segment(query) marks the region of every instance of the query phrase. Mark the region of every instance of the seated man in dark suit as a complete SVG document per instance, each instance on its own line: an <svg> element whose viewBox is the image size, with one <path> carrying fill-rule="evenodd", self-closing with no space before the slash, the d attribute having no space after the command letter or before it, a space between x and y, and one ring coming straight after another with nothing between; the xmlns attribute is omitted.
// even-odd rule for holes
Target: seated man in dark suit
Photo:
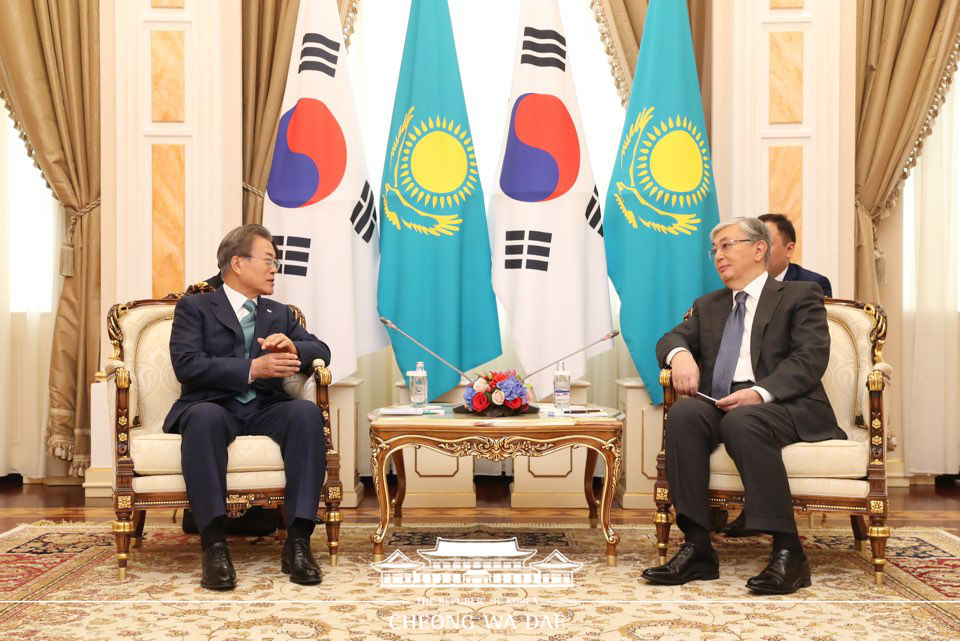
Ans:
<svg viewBox="0 0 960 641"><path fill-rule="evenodd" d="M286 479L285 502L288 529L281 557L281 570L298 584L317 584L323 577L311 552L310 541L325 476L326 449L321 412L314 402L292 399L282 389L282 378L310 369L314 358L330 362L330 348L299 325L289 307L262 296L272 294L279 263L270 233L261 225L245 225L228 232L216 253L224 285L214 292L185 296L176 306L170 340L172 366L182 386L182 394L165 419L163 431L181 434L182 469L191 509L202 537L202 586L211 589L233 589L236 577L225 538L227 447L238 435L268 435L281 446Z"/></svg>
<svg viewBox="0 0 960 641"><path fill-rule="evenodd" d="M655 348L661 365L671 365L675 390L692 398L680 398L669 410L666 429L666 469L670 494L685 541L676 555L664 565L645 569L642 576L652 583L676 585L693 580L711 580L719 577L719 560L710 542L710 513L708 494L710 453L722 442L736 465L745 489L747 527L773 534L774 548L767 568L747 582L747 588L759 593L787 594L810 585L810 567L799 540L781 448L796 442L844 438L820 380L829 360L830 341L822 293L817 285L803 282L785 283L769 277L767 270L770 240L768 228L757 218L740 218L719 224L711 233L715 266L726 288L706 294L694 302L691 316L662 337ZM698 391L719 400L715 403L696 396Z"/></svg>
<svg viewBox="0 0 960 641"><path fill-rule="evenodd" d="M771 235L770 257L768 264L768 275L778 281L798 281L815 282L820 286L825 297L832 297L832 288L828 278L791 262L797 239L796 231L791 221L784 214L768 213L757 217L765 223ZM747 528L745 522L745 512L741 512L738 517L720 529L725 537L732 538L755 536L763 533ZM726 512L718 511L721 517L720 523L726 520Z"/></svg>

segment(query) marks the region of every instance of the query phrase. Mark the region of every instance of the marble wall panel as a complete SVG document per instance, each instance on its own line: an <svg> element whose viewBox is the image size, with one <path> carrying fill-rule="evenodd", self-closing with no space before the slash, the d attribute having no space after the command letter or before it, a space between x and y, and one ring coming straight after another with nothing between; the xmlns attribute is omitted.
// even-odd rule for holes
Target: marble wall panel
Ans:
<svg viewBox="0 0 960 641"><path fill-rule="evenodd" d="M156 30L151 33L151 118L153 122L185 122L185 82L184 51L185 35L183 31L170 31Z"/></svg>
<svg viewBox="0 0 960 641"><path fill-rule="evenodd" d="M769 147L769 179L768 211L786 215L795 226L798 239L793 258L793 262L802 264L802 224L803 202L803 147L799 145L779 145Z"/></svg>
<svg viewBox="0 0 960 641"><path fill-rule="evenodd" d="M769 123L774 124L797 123L803 122L803 58L804 36L803 32L780 32L770 32L769 47Z"/></svg>
<svg viewBox="0 0 960 641"><path fill-rule="evenodd" d="M172 292L183 291L185 283L185 220L186 195L185 184L185 144L152 144L151 149L152 199L152 290L153 298L160 298Z"/></svg>

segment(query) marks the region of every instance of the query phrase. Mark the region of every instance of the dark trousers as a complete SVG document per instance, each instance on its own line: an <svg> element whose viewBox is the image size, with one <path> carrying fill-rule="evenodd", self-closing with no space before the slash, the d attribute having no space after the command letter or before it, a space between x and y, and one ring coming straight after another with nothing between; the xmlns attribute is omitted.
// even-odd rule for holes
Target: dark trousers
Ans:
<svg viewBox="0 0 960 641"><path fill-rule="evenodd" d="M708 495L710 454L722 442L736 466L744 486L747 528L768 532L797 533L787 476L780 452L784 446L801 441L787 408L775 402L741 407L725 412L700 399L683 397L669 409L666 430L666 472L672 499L678 516L677 525L683 530L687 519L705 528L710 529L710 515Z"/></svg>
<svg viewBox="0 0 960 641"><path fill-rule="evenodd" d="M288 524L296 517L316 521L317 510L325 476L326 460L326 441L323 434L322 414L316 404L305 400L284 400L264 405L258 396L246 404L230 399L221 403L201 402L192 405L180 416L176 430L182 435L181 464L191 509L200 532L215 518L226 514L227 480L227 447L238 435L267 435L280 445L286 478L285 507Z"/></svg>

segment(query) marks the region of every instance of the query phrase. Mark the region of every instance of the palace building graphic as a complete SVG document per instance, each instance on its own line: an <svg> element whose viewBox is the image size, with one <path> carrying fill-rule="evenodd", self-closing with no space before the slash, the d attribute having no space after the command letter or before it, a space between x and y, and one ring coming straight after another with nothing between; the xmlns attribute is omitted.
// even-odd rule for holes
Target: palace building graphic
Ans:
<svg viewBox="0 0 960 641"><path fill-rule="evenodd" d="M413 560L397 549L383 561L370 564L381 574L381 587L437 586L517 585L547 587L569 587L574 585L573 574L582 567L582 563L570 561L556 549L540 561L530 562L537 550L519 548L517 538L503 539L451 539L439 537L432 549L421 549L416 552L424 561Z"/></svg>

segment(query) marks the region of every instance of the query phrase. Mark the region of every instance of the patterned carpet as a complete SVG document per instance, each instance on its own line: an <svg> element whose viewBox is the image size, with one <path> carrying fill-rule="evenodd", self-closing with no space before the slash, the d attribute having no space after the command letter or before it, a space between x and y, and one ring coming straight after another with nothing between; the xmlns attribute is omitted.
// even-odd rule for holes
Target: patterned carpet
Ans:
<svg viewBox="0 0 960 641"><path fill-rule="evenodd" d="M211 641L326 639L359 641L412 639L430 641L447 639L548 641L644 639L777 640L939 640L960 638L960 539L939 529L896 528L888 544L887 585L876 589L868 561L854 550L848 530L816 529L801 532L814 569L813 587L787 597L752 597L742 585L765 564L766 544L751 539L720 543L721 579L675 587L653 587L640 581L641 569L655 560L653 527L620 526L620 565L608 568L599 531L581 527L540 525L406 525L388 534L387 555L398 549L411 559L422 559L415 550L433 547L437 536L465 538L517 538L519 547L538 551L531 562L543 561L554 550L581 567L575 571L573 587L476 586L462 587L380 588L380 575L370 564L369 525L344 525L339 567L326 568L323 585L311 587L293 585L278 570L279 543L273 538L231 541L240 586L231 593L212 593L199 589L198 539L183 535L176 526L149 526L143 548L133 551L128 581L117 580L110 524L39 524L20 526L0 536L0 638L53 641L83 639L181 639ZM326 559L321 535L314 540L318 557Z"/></svg>

